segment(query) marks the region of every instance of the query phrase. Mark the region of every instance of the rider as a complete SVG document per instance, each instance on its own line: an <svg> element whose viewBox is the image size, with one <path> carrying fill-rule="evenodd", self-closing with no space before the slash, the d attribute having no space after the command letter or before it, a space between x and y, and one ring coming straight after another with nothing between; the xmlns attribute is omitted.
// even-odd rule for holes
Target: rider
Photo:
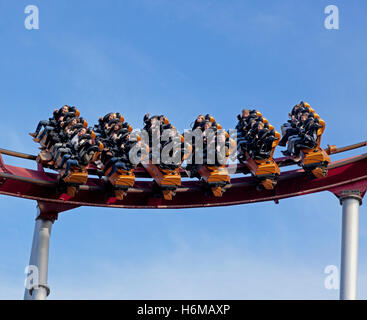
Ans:
<svg viewBox="0 0 367 320"><path fill-rule="evenodd" d="M308 112L304 111L305 112L301 113L300 120L296 127L297 131L297 134L295 134L289 137L288 139L288 143L287 150L283 151L282 152L284 156L291 156L294 151L294 147L296 143L298 143L302 141L302 136L301 134L304 129L304 127L308 118L309 114Z"/></svg>
<svg viewBox="0 0 367 320"><path fill-rule="evenodd" d="M55 109L53 113L53 117L48 120L41 120L38 124L36 129L35 132L28 134L30 135L34 138L36 138L39 134L43 126L45 128L50 126L54 127L55 123L55 121L58 121L59 117L63 114L69 111L69 106L65 105L63 107L59 109ZM52 130L52 129L53 128L49 129Z"/></svg>

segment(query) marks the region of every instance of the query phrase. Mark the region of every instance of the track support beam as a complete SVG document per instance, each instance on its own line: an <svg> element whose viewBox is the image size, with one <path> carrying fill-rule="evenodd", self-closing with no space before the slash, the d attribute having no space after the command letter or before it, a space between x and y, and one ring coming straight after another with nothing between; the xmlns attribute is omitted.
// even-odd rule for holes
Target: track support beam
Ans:
<svg viewBox="0 0 367 320"><path fill-rule="evenodd" d="M340 291L340 300L353 300L357 299L357 287L358 265L358 250L359 216L359 207L362 202L362 198L359 192L350 192L345 191L339 196L342 207L342 230L341 253Z"/></svg>
<svg viewBox="0 0 367 320"><path fill-rule="evenodd" d="M38 204L38 213L36 218L29 265L27 269L28 275L25 283L26 287L24 297L25 300L45 300L50 292L47 282L48 270L49 246L52 226L57 217L57 213L43 213Z"/></svg>

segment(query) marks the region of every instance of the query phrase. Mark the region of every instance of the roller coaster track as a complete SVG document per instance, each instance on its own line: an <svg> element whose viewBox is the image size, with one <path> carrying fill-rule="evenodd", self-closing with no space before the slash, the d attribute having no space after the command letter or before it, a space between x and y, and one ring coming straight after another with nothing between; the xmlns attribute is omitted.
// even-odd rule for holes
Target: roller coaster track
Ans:
<svg viewBox="0 0 367 320"><path fill-rule="evenodd" d="M107 204L106 183L104 179L89 177L86 185L81 186L75 198L66 202L58 198L59 194L57 179L57 174L44 171L43 167L39 164L37 170L33 170L5 164L2 158L1 154L36 161L36 156L3 149L0 150L0 194L34 200L38 201L40 206L44 205L44 211L53 212L59 212L82 206L90 206L137 209L170 209L227 206L267 201L273 201L277 202L282 199L324 191L330 191L338 196L343 189L358 190L363 195L367 188L367 153L329 163L327 177L319 179L313 178L305 173L303 169L284 171L279 175L277 187L273 190L257 190L255 180L252 176L242 177L235 177L231 179L231 185L221 198L215 197L203 190L202 182L191 180L183 181L181 187L177 189L174 200L168 201L154 195L152 181L136 181L134 188L130 188L127 195L124 199L113 204ZM366 146L367 141L341 148L327 148L328 154L335 154ZM276 161L280 168L295 164L291 158L277 158ZM142 178L149 178L143 167L138 167L135 171L136 176ZM238 164L234 172L248 174L247 167ZM88 171L91 176L96 173L96 168L89 167ZM187 172L183 168L180 175L187 177Z"/></svg>
<svg viewBox="0 0 367 320"><path fill-rule="evenodd" d="M128 189L126 197L112 204L108 201L109 193L109 185L105 178L91 177L97 173L97 167L88 167L88 179L86 184L79 187L79 192L69 201L60 200L60 186L57 173L47 172L38 162L37 170L33 170L5 164L1 154L36 161L37 156L3 149L0 149L0 194L34 200L38 203L39 211L36 221L30 260L30 265L36 265L39 271L40 285L25 290L24 299L45 299L50 291L47 282L49 241L53 222L57 219L59 213L82 206L140 209L175 209L237 205L258 202L273 201L277 203L283 199L324 191L332 192L339 198L343 208L342 231L342 258L340 276L340 299L356 299L357 295L358 230L358 224L359 206L367 189L367 153L335 161L328 163L328 176L321 178L315 178L301 169L295 170L281 171L276 186L273 190L259 190L256 178L242 175L250 173L245 165L228 165L232 172L231 183L222 197L216 197L204 189L201 181L193 181L183 167L180 175L185 178L172 200L165 200L155 194L152 179L142 166L137 168L134 172L136 177L145 178L136 181L133 188ZM341 148L330 146L324 151L331 155L367 146L367 141ZM285 167L296 164L292 158L279 158L275 160L279 167Z"/></svg>

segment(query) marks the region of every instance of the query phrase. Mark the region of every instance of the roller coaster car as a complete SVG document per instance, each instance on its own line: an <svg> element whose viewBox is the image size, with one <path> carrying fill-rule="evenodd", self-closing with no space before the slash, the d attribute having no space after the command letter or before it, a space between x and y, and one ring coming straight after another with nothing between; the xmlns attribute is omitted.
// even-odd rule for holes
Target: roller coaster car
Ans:
<svg viewBox="0 0 367 320"><path fill-rule="evenodd" d="M135 179L134 168L127 170L118 167L115 173L108 177L109 173L113 170L113 166L104 173L113 187L115 197L110 197L108 200L108 204L116 203L116 200L123 200L124 196L126 196L127 190L131 187L133 187L135 183ZM149 153L149 147L146 145L144 145L145 149L145 153L140 157L139 162L145 159L145 158ZM140 135L137 141L141 141ZM117 163L114 165L118 165L118 161Z"/></svg>
<svg viewBox="0 0 367 320"><path fill-rule="evenodd" d="M54 163L51 153L48 150L44 149L46 150L41 150L38 155L36 159L37 162L45 166L52 166Z"/></svg>
<svg viewBox="0 0 367 320"><path fill-rule="evenodd" d="M185 152L181 160L180 166L174 169L168 169L152 163L151 159L146 163L142 162L143 166L146 170L154 179L155 185L162 193L164 200L172 200L176 189L181 186L181 176L179 171L181 165L184 160L188 158L192 151L192 146L188 143L185 148ZM184 143L184 138L181 134L181 143Z"/></svg>
<svg viewBox="0 0 367 320"><path fill-rule="evenodd" d="M255 176L258 180L260 185L267 190L271 190L275 187L277 182L276 180L280 173L279 167L273 159L273 155L276 147L279 143L281 137L279 132L275 131L275 139L272 144L272 148L269 156L265 159L255 159L251 158L247 151L246 154L246 160L245 164L250 170L253 176ZM274 130L274 127L272 125L268 125L270 130Z"/></svg>
<svg viewBox="0 0 367 320"><path fill-rule="evenodd" d="M198 169L198 173L205 182L210 188L212 192L215 197L221 197L230 185L230 176L226 167L226 163L229 156L233 154L236 149L236 143L233 139L229 138L228 132L225 132L226 139L229 139L229 147L226 156L225 163L221 165L203 165ZM218 129L223 129L218 123Z"/></svg>
<svg viewBox="0 0 367 320"><path fill-rule="evenodd" d="M88 179L88 173L87 166L73 165L70 168L68 175L65 177L63 177L65 173L66 162L63 167L59 172L59 182L66 184L66 195L64 192L60 197L60 199L67 200L74 198L76 194L80 185L86 184ZM99 159L100 153L104 147L102 143L98 145L93 146L95 152L90 162L93 162ZM56 162L58 166L60 166L61 156Z"/></svg>
<svg viewBox="0 0 367 320"><path fill-rule="evenodd" d="M40 163L45 166L51 167L56 164L54 161L53 162L51 151L52 153L52 148L50 151L47 147L46 143L47 137L47 133L39 142L40 145L42 150L39 153L36 160L39 164Z"/></svg>
<svg viewBox="0 0 367 320"><path fill-rule="evenodd" d="M325 122L315 113L315 119L318 118L319 120L319 128L317 132L317 143L316 147L312 148L306 148L308 147L301 148L301 164L305 171L312 174L317 178L322 178L327 176L328 169L327 168L329 161L330 163L330 158L326 151L320 147L321 139L323 133L325 129Z"/></svg>
<svg viewBox="0 0 367 320"><path fill-rule="evenodd" d="M66 186L66 193L63 193L59 198L66 201L74 197L78 191L80 185L86 184L88 179L88 174L87 165L82 166L78 165L72 165L67 176L63 177L65 173L65 170L67 163L65 163L62 169L59 170L59 174L58 178L60 184ZM104 146L101 142L100 144L90 147L89 151L94 152L92 159L91 158L90 163L97 161L99 159L102 149L103 151ZM56 158L56 166L60 167L62 159L61 155L58 160Z"/></svg>
<svg viewBox="0 0 367 320"><path fill-rule="evenodd" d="M181 185L181 176L179 172L179 168L172 170L160 168L157 164L153 164L150 159L148 163L142 163L143 166L152 177L153 177L156 184L162 192L163 196L165 200L172 200L175 193L174 191Z"/></svg>
<svg viewBox="0 0 367 320"><path fill-rule="evenodd" d="M63 193L59 198L66 201L76 196L77 191L80 185L86 184L88 179L88 175L87 166L73 165L70 168L68 175L65 177L63 177L65 173L66 163L65 163L62 169L59 170L59 183L66 185L66 193ZM60 156L56 161L57 165L60 166L61 158ZM93 157L93 161L98 156L98 152L96 152Z"/></svg>
<svg viewBox="0 0 367 320"><path fill-rule="evenodd" d="M64 175L65 171L64 169L63 169L59 171L59 183L64 184L66 184L66 193L62 193L59 199L66 201L74 197L75 197L76 194L80 185L83 185L87 183L88 177L88 173L86 167L72 166L70 167L69 174L64 178L60 178Z"/></svg>
<svg viewBox="0 0 367 320"><path fill-rule="evenodd" d="M113 200L117 199L115 200L123 200L123 199L126 194L126 192L129 188L134 186L135 182L135 180L134 169L128 170L121 169L117 169L115 173L108 177L109 182L111 183L114 188L115 198L115 199L108 199L110 203L115 201ZM112 168L111 166L105 173L106 177L111 172Z"/></svg>
<svg viewBox="0 0 367 320"><path fill-rule="evenodd" d="M230 177L228 171L225 167L225 165L220 166L216 166L202 165L198 170L198 172L202 178L207 184L210 188L212 192L215 197L221 197L226 190L225 187L230 184Z"/></svg>

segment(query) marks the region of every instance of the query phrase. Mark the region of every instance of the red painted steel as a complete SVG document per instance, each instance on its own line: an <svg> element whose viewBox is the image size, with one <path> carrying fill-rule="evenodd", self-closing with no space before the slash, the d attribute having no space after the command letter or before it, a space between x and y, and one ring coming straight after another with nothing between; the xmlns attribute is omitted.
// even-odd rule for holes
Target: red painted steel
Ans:
<svg viewBox="0 0 367 320"><path fill-rule="evenodd" d="M170 209L191 208L235 205L267 201L277 201L281 199L309 194L324 191L330 191L338 196L342 190L353 190L358 189L363 197L367 189L367 154L353 157L329 163L328 177L316 179L306 175L303 169L282 172L275 190L257 190L255 181L253 177L231 178L231 188L220 198L212 196L209 192L205 192L201 181L183 181L173 200L167 201L152 194L152 181L136 181L135 187L129 190L127 195L122 201L118 201L112 205L107 204L109 196L103 179L89 178L86 186L82 186L75 198L66 202L58 199L60 192L57 187L56 174L44 172L40 166L38 170L33 170L4 164L0 154L0 194L35 200L40 204L41 212L53 214L81 206L95 206L116 208L145 209ZM277 161L286 161L285 158Z"/></svg>

